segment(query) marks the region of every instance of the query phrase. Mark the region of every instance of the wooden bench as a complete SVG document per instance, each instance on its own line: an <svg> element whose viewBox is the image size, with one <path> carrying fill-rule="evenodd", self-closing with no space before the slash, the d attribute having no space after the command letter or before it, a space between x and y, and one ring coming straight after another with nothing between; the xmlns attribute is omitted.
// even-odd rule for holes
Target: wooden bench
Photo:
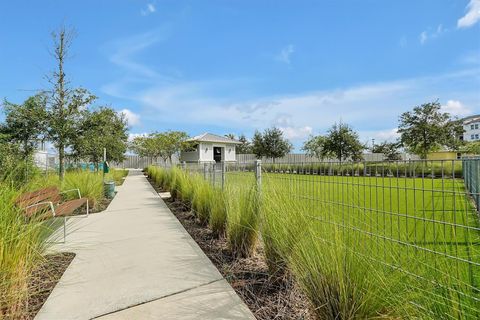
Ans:
<svg viewBox="0 0 480 320"><path fill-rule="evenodd" d="M77 209L86 204L86 217L89 213L89 204L87 198L82 198L79 189L72 189L64 191L60 191L57 187L49 187L46 188L22 194L16 199L15 204L24 211L26 219L35 218L35 219L44 220L56 217L64 217L64 242L66 235L66 217L71 214ZM63 194L76 191L78 195L78 199L63 201Z"/></svg>

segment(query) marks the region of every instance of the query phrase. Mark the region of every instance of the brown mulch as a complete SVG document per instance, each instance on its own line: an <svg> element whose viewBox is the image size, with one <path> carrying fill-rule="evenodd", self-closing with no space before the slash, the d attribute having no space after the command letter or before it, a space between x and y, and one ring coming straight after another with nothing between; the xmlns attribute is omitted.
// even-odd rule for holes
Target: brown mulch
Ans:
<svg viewBox="0 0 480 320"><path fill-rule="evenodd" d="M225 238L216 238L208 227L200 224L192 212L181 202L170 199L164 199L167 205L188 232L225 278L254 314L256 318L260 320L283 319L301 319L310 320L314 318L309 311L309 304L306 298L295 284L291 277L281 279L269 277L268 269L263 255L261 246L257 246L254 254L250 258L234 259L229 249ZM162 191L150 181L157 192Z"/></svg>
<svg viewBox="0 0 480 320"><path fill-rule="evenodd" d="M68 253L58 253L45 256L45 261L36 267L32 274L28 284L28 290L29 294L28 299L28 303L26 307L27 314L23 319L33 319L41 308L71 262L74 258L76 254L67 252Z"/></svg>
<svg viewBox="0 0 480 320"><path fill-rule="evenodd" d="M89 206L90 206L89 210L89 214L92 214L101 212L107 209L107 208L112 201L114 199L110 199L104 198L103 199L96 203L94 207L92 208L90 203ZM82 207L74 211L72 215L85 215L86 213L86 208L87 207L83 206Z"/></svg>

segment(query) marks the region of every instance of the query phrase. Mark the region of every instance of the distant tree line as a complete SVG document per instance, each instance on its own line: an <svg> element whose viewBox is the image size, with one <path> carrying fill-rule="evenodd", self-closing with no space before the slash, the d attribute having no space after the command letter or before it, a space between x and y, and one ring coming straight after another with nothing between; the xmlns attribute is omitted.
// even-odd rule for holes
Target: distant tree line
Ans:
<svg viewBox="0 0 480 320"><path fill-rule="evenodd" d="M178 156L181 151L187 150L193 146L187 140L189 137L187 133L182 131L167 131L165 132L157 132L151 133L145 136L139 136L134 138L129 145L129 149L138 155L143 157L147 157L151 159L156 159L161 158L165 163L168 161L172 162L174 154Z"/></svg>
<svg viewBox="0 0 480 320"><path fill-rule="evenodd" d="M480 142L466 143L459 138L463 133L463 126L462 121L455 118L449 114L441 111L441 105L436 101L427 103L414 107L412 111L402 113L399 118L398 132L400 137L394 142L384 141L374 144L369 149L366 143L362 143L357 132L349 125L342 122L336 123L329 129L325 135L312 135L304 142L301 148L306 154L321 160L328 158L343 161L351 160L355 161L362 160L364 151L369 150L374 153L382 153L386 160L400 160L402 149L426 159L428 153L443 149L461 151L474 154L480 154ZM254 154L258 157L268 157L274 160L284 156L292 150L292 144L284 137L280 129L273 127L262 132L256 131L250 141L242 134L237 139L242 143L236 148L238 154ZM230 134L226 136L234 139L234 135Z"/></svg>

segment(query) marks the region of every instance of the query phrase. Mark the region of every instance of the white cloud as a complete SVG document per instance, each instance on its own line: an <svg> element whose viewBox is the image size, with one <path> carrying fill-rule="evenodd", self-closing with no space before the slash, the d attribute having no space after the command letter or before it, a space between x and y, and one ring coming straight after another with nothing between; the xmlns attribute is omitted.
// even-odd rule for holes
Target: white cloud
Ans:
<svg viewBox="0 0 480 320"><path fill-rule="evenodd" d="M423 45L426 41L428 37L427 32L425 31L423 31L419 36L420 43Z"/></svg>
<svg viewBox="0 0 480 320"><path fill-rule="evenodd" d="M127 121L129 126L134 126L140 124L140 115L137 114L128 109L124 109L120 111L125 117Z"/></svg>
<svg viewBox="0 0 480 320"><path fill-rule="evenodd" d="M146 7L144 7L146 8L141 10L141 14L144 16L146 16L155 12L156 10L156 8L154 4L152 3L148 3Z"/></svg>
<svg viewBox="0 0 480 320"><path fill-rule="evenodd" d="M467 13L457 21L457 28L466 28L470 27L474 25L479 21L480 21L480 0L470 0L469 4L467 6Z"/></svg>
<svg viewBox="0 0 480 320"><path fill-rule="evenodd" d="M471 110L460 102L461 101L455 100L448 100L446 104L441 107L441 111L449 113L452 115L461 117L469 115L471 112Z"/></svg>
<svg viewBox="0 0 480 320"><path fill-rule="evenodd" d="M423 31L419 36L419 40L422 45L426 43L428 39L434 39L439 37L444 33L448 31L448 29L445 29L442 24L439 24L435 30L433 31Z"/></svg>
<svg viewBox="0 0 480 320"><path fill-rule="evenodd" d="M289 44L289 45L283 48L282 49L275 57L275 60L288 64L292 63L291 62L291 57L295 50L294 46L291 44Z"/></svg>
<svg viewBox="0 0 480 320"><path fill-rule="evenodd" d="M283 133L286 138L290 140L302 140L306 138L313 133L313 128L309 126L305 126L303 127L279 127L279 128Z"/></svg>
<svg viewBox="0 0 480 320"><path fill-rule="evenodd" d="M138 137L147 137L148 135L148 133L144 132L146 133L129 133L128 137L128 141L132 141L134 139Z"/></svg>

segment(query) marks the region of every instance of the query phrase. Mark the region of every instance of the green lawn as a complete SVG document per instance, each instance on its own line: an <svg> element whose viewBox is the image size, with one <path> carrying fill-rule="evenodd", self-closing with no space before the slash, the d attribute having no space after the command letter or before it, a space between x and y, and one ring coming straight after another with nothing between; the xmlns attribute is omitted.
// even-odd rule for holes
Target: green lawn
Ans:
<svg viewBox="0 0 480 320"><path fill-rule="evenodd" d="M471 200L465 193L463 180L455 179L388 177L336 176L271 173L262 173L262 193L267 196L274 191L288 194L291 201L303 201L313 224L320 223L340 227L347 239L351 239L351 243L358 246L358 237L362 238L362 248L353 249L379 261L379 265L386 264L400 267L404 271L431 281L447 282L448 287L463 294L480 298L480 246L479 217ZM248 185L255 182L255 178L253 172L227 172L226 185ZM319 238L329 240L329 234L319 234ZM480 305L480 300L472 303Z"/></svg>

